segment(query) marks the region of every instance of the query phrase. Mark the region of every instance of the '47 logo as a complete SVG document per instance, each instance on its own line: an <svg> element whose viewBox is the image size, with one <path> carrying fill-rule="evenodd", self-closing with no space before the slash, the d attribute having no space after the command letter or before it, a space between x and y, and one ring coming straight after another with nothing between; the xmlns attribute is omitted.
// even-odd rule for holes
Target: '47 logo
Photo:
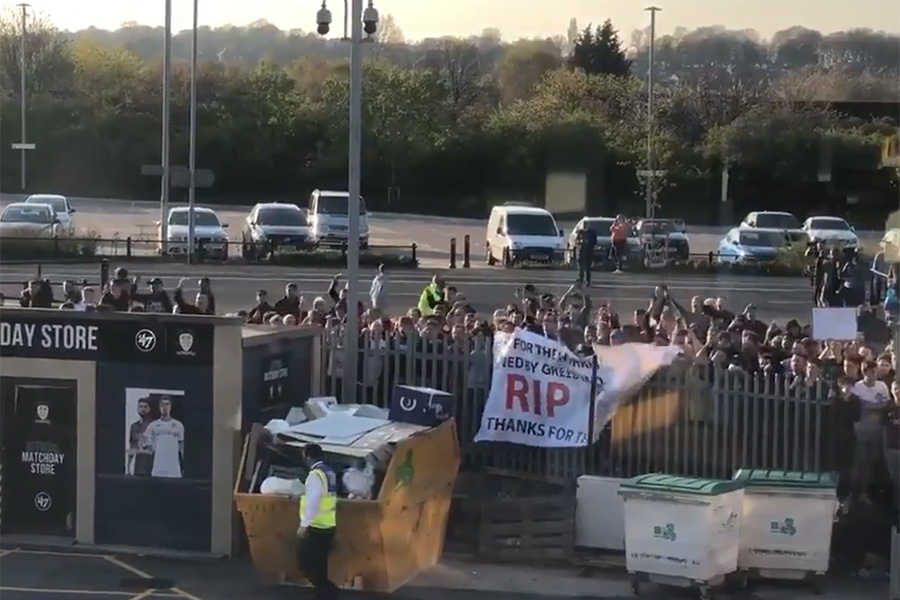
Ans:
<svg viewBox="0 0 900 600"><path fill-rule="evenodd" d="M774 533L789 536L794 536L797 532L794 519L790 518L787 518L782 521L774 521L770 522L770 533Z"/></svg>

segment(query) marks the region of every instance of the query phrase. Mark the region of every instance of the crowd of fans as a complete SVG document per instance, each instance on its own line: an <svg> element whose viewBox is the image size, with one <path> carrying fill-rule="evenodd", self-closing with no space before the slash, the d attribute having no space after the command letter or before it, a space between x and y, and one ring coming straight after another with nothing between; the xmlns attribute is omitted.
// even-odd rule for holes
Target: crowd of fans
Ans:
<svg viewBox="0 0 900 600"><path fill-rule="evenodd" d="M897 378L897 351L891 338L891 328L881 307L866 306L858 297L854 256L818 255L816 287L820 304L860 306L860 334L854 341L814 340L810 326L791 320L784 324L762 321L751 303L736 312L722 297L704 298L695 295L685 307L663 286L658 286L645 307L623 316L611 302L595 300L581 282L571 286L560 296L538 290L533 284L519 288L507 306L495 310L487 319L472 307L465 295L438 275L423 289L416 307L389 306L389 279L380 267L364 301L357 305L361 328L360 347L407 348L411 343L431 357L445 353L472 353L497 331L513 332L517 327L558 341L580 355L591 356L595 346L614 346L633 341L679 347L682 362L717 367L716 371L737 378L776 376L782 393L835 402L839 467L844 475L841 498L866 501L867 484L887 453L900 453L900 385ZM130 277L126 269L119 269L102 290L65 282L60 308L79 311L117 311L216 315L216 302L209 278L201 278L193 302L185 297L182 278L170 295L156 276L143 288L139 277ZM318 325L333 333L340 331L349 309L341 273L334 276L324 295L307 302L295 283L286 284L283 295L273 302L265 289L258 290L254 306L236 313L249 324L283 326ZM22 306L49 308L55 304L50 283L37 278L28 283L19 300ZM900 467L900 454L893 454L888 466Z"/></svg>

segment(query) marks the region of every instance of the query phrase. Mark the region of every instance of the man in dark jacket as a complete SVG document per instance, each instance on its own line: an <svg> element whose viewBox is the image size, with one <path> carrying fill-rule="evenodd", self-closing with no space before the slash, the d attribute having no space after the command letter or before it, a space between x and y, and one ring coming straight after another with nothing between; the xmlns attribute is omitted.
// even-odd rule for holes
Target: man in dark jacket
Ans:
<svg viewBox="0 0 900 600"><path fill-rule="evenodd" d="M285 286L285 293L283 297L277 301L274 307L275 312L281 316L292 315L299 321L306 316L301 314L301 309L300 298L298 294L298 286L294 283L290 283Z"/></svg>
<svg viewBox="0 0 900 600"><path fill-rule="evenodd" d="M576 249L579 268L578 282L587 286L591 286L591 281L593 257L597 242L597 238L596 233L588 226L586 226L576 234Z"/></svg>
<svg viewBox="0 0 900 600"><path fill-rule="evenodd" d="M174 291L175 312L180 314L203 315L211 315L215 314L212 310L209 303L209 296L201 290L197 293L193 304L187 301L184 297L182 289L186 279L182 277Z"/></svg>
<svg viewBox="0 0 900 600"><path fill-rule="evenodd" d="M154 313L166 313L171 314L173 311L173 304L168 294L163 287L163 281L158 277L154 277L149 282L149 291L145 293L134 291L131 296L134 301L141 302L144 306L145 312Z"/></svg>
<svg viewBox="0 0 900 600"><path fill-rule="evenodd" d="M131 281L127 279L111 279L108 284L106 290L101 297L100 305L107 306L116 311L127 312L131 306L130 293L132 285Z"/></svg>
<svg viewBox="0 0 900 600"><path fill-rule="evenodd" d="M266 289L259 289L256 295L256 305L248 311L246 319L248 324L263 324L266 315L275 311L274 307L268 303L268 297Z"/></svg>

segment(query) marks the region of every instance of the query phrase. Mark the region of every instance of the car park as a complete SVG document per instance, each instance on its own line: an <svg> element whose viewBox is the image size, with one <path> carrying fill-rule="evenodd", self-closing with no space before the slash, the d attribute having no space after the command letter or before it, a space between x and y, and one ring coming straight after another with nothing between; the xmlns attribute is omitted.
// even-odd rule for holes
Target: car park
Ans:
<svg viewBox="0 0 900 600"><path fill-rule="evenodd" d="M73 236L75 233L75 210L69 201L65 196L54 194L31 194L25 201L26 204L44 204L52 207L59 221L58 234L61 235Z"/></svg>
<svg viewBox="0 0 900 600"><path fill-rule="evenodd" d="M680 219L641 219L634 225L635 237L643 249L651 243L661 247L665 243L666 257L687 260L690 256L690 240L686 232L686 227L684 221Z"/></svg>
<svg viewBox="0 0 900 600"><path fill-rule="evenodd" d="M58 235L60 223L58 216L51 205L31 203L14 203L7 205L0 216L0 232L5 236L10 236L22 238L51 238Z"/></svg>
<svg viewBox="0 0 900 600"><path fill-rule="evenodd" d="M859 244L859 239L852 226L843 218L828 216L809 217L802 225L802 229L807 235L810 242L822 243L826 245L841 248L857 248Z"/></svg>
<svg viewBox="0 0 900 600"><path fill-rule="evenodd" d="M593 230L597 237L597 244L594 251L594 259L602 261L611 259L612 255L611 226L615 221L615 217L585 217L577 222L569 236L567 241L565 259L566 265L576 262L577 235L586 228ZM633 234L628 237L628 246L629 254L636 254L640 248L640 240Z"/></svg>
<svg viewBox="0 0 900 600"><path fill-rule="evenodd" d="M790 242L800 242L807 239L806 232L803 231L802 226L798 219L793 214L783 211L756 211L748 213L740 225L741 228L776 229L785 232Z"/></svg>
<svg viewBox="0 0 900 600"><path fill-rule="evenodd" d="M738 227L730 230L719 243L718 252L719 261L726 264L764 262L776 259L779 253L790 243L784 230L769 228L754 228Z"/></svg>
<svg viewBox="0 0 900 600"><path fill-rule="evenodd" d="M538 263L549 264L562 262L565 254L565 242L563 230L558 228L555 218L546 209L525 204L512 202L492 208L486 231L486 260L488 265L494 265L499 261L507 267L523 263Z"/></svg>
<svg viewBox="0 0 900 600"><path fill-rule="evenodd" d="M269 250L281 249L285 251L310 249L317 244L306 215L303 210L293 204L281 203L262 203L254 206L245 219L241 236L243 258L258 258Z"/></svg>
<svg viewBox="0 0 900 600"><path fill-rule="evenodd" d="M224 259L228 257L228 236L225 230L229 225L222 223L217 214L211 209L203 207L194 207L194 228L195 252L202 247L205 255L212 257ZM174 207L169 210L167 217L167 232L164 248L160 247L160 252L172 255L182 255L187 254L189 233L189 207ZM163 240L161 224L158 238Z"/></svg>
<svg viewBox="0 0 900 600"><path fill-rule="evenodd" d="M311 230L317 244L321 246L342 246L347 243L349 235L349 193L344 191L317 190L311 193L308 207L307 216ZM369 240L369 232L368 215L364 198L359 196L359 219L360 249L368 248Z"/></svg>

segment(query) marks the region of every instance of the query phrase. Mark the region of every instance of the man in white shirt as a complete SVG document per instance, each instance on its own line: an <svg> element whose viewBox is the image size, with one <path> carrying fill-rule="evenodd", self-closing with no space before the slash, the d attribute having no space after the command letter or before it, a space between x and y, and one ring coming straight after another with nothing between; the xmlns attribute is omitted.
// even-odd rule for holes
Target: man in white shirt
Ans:
<svg viewBox="0 0 900 600"><path fill-rule="evenodd" d="M386 277L384 271L384 264L378 266L377 273L372 282L369 294L372 308L382 311L386 309L387 302Z"/></svg>
<svg viewBox="0 0 900 600"><path fill-rule="evenodd" d="M863 379L852 386L852 393L860 399L861 407L861 416L854 426L856 438L853 473L853 495L864 503L869 503L868 490L875 467L882 457L883 449L883 424L886 409L890 402L890 394L887 385L877 379L877 364L873 361L867 361L863 367Z"/></svg>
<svg viewBox="0 0 900 600"><path fill-rule="evenodd" d="M147 428L145 435L153 451L153 465L151 473L152 477L173 478L182 478L181 464L183 460L185 432L181 422L171 417L171 398L167 396L162 396L159 401L160 418L152 422Z"/></svg>

